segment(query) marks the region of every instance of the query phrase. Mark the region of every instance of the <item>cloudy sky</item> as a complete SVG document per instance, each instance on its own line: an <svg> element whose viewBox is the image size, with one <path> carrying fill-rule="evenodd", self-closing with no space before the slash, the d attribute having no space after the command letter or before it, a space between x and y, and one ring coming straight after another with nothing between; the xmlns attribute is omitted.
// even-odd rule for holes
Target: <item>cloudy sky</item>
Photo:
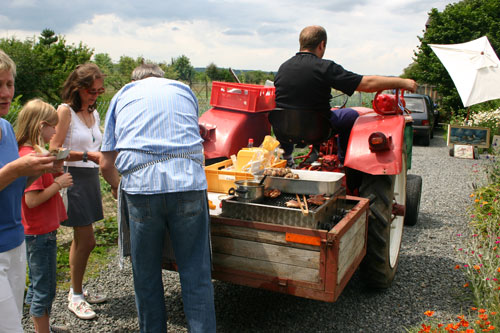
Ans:
<svg viewBox="0 0 500 333"><path fill-rule="evenodd" d="M152 0L148 1L116 0L1 0L0 21L0 38L13 37L23 40L27 37L37 36L45 28L53 29L58 35L64 35L68 43L77 44L81 41L98 53L108 53L115 62L123 55L135 58L139 56L157 62L166 62L181 55L187 55L194 67L205 67L212 62L221 67L270 71L276 71L281 63L293 55L298 49L298 34L304 26L315 24L324 26L328 33L328 43L325 57L341 64L347 69L362 74L399 75L406 66L412 62L413 52L419 44L417 36L422 36L428 12L434 7L441 11L449 4L457 1L439 0L219 0Z"/></svg>

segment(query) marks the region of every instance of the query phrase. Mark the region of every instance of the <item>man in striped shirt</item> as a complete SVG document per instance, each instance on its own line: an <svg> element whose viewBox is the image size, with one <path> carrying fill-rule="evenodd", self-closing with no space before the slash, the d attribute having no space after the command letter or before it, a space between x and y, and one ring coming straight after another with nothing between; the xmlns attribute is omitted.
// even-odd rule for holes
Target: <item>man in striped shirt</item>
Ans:
<svg viewBox="0 0 500 333"><path fill-rule="evenodd" d="M213 293L209 236L209 217L207 199L207 185L203 165L203 149L198 124L198 104L195 96L188 86L180 82L163 78L164 72L156 65L144 64L135 69L132 75L133 82L126 85L114 96L107 112L102 147L101 169L104 177L111 185L115 198L119 184L128 219L135 294L141 332L166 332L167 328L161 267L165 230L169 232L180 276L185 314L190 332L215 332L216 326Z"/></svg>

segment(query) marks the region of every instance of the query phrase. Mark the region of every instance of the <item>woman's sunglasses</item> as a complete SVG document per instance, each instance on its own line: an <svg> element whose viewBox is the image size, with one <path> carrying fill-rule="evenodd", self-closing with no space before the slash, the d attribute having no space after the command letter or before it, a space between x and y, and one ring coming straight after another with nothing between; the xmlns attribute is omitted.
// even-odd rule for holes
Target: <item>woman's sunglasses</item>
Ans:
<svg viewBox="0 0 500 333"><path fill-rule="evenodd" d="M100 95L104 93L105 91L105 89L104 88L100 88L98 89L85 89L86 92L90 95Z"/></svg>

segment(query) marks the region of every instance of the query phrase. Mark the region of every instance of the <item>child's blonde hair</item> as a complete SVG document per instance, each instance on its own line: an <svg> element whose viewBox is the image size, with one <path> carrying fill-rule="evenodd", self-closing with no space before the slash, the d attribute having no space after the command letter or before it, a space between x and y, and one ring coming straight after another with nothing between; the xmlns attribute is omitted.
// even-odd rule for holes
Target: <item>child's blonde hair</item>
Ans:
<svg viewBox="0 0 500 333"><path fill-rule="evenodd" d="M32 99L26 103L18 115L17 124L16 138L19 146L23 145L24 143L29 142L33 145L36 144L43 144L41 136L41 129L44 122L51 126L56 126L58 122L58 116L54 107L40 99Z"/></svg>

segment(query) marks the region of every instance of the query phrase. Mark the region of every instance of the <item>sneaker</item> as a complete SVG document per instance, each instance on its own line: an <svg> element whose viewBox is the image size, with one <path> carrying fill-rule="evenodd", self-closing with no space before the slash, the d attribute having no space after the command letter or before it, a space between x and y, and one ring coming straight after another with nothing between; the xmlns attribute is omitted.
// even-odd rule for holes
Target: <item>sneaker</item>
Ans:
<svg viewBox="0 0 500 333"><path fill-rule="evenodd" d="M103 294L92 293L87 290L84 290L83 293L84 296L86 301L91 304L97 304L101 303L106 302L107 298L107 296Z"/></svg>
<svg viewBox="0 0 500 333"><path fill-rule="evenodd" d="M83 290L83 295L86 301L90 304L97 304L105 302L107 300L107 296L105 295L94 293L89 292L88 290ZM68 294L68 303L72 301L73 292L72 294L71 288Z"/></svg>
<svg viewBox="0 0 500 333"><path fill-rule="evenodd" d="M64 325L50 325L49 331L52 333L61 333L70 332L70 330L68 326Z"/></svg>
<svg viewBox="0 0 500 333"><path fill-rule="evenodd" d="M91 307L86 301L82 300L79 302L69 302L68 307L68 309L74 313L78 318L83 319L92 319L96 317L96 314L92 309Z"/></svg>

